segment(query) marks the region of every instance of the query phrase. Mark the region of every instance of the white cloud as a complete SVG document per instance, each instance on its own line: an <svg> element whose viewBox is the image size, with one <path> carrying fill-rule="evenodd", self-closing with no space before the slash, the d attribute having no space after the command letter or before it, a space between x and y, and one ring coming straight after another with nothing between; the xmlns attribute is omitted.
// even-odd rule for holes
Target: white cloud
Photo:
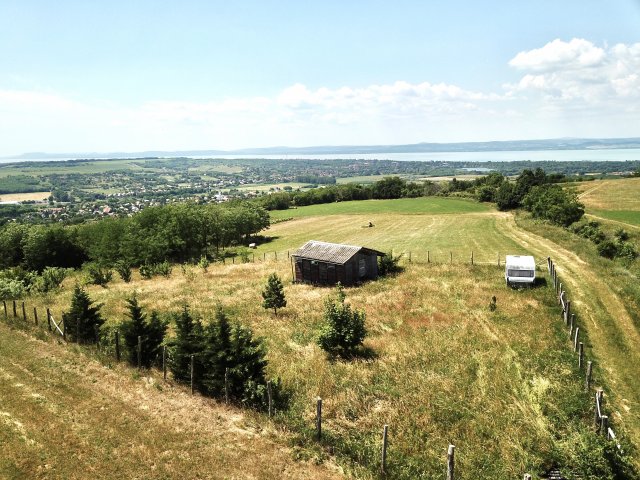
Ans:
<svg viewBox="0 0 640 480"><path fill-rule="evenodd" d="M635 136L640 122L640 43L599 47L583 38L567 41L555 40L540 48L518 53L508 64L523 73L517 82L505 85L503 93L482 92L447 83L397 81L392 83L330 88L294 84L269 97L245 97L199 102L159 100L138 105L117 105L99 101L85 102L48 92L9 90L0 90L0 155L30 151L125 151L223 148L228 149L252 146L387 143L407 143L425 141L450 141L569 136Z"/></svg>
<svg viewBox="0 0 640 480"><path fill-rule="evenodd" d="M638 112L640 108L640 43L630 45L618 44L611 47L600 48L585 39L573 39L567 43L557 39L541 48L518 53L509 63L513 66L527 72L516 84L506 85L508 97L515 97L525 95L530 99L539 97L546 108L585 110L613 114L616 110Z"/></svg>
<svg viewBox="0 0 640 480"><path fill-rule="evenodd" d="M587 67L595 67L602 63L605 57L605 51L587 40L575 38L568 42L557 39L548 43L544 47L518 53L509 63L512 66L520 69L538 71L547 71L561 69L565 70L570 69L581 69Z"/></svg>

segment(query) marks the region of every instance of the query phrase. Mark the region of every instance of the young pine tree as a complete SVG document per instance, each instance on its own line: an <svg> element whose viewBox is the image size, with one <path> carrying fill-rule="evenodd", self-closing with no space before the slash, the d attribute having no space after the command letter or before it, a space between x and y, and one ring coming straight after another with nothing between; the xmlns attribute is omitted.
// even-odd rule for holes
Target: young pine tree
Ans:
<svg viewBox="0 0 640 480"><path fill-rule="evenodd" d="M200 321L192 317L186 304L182 311L175 319L176 327L176 336L171 343L171 350L172 358L170 364L170 368L174 378L178 381L186 383L190 382L190 375L191 355L194 355L194 385L200 389L202 378L202 369L203 331Z"/></svg>
<svg viewBox="0 0 640 480"><path fill-rule="evenodd" d="M265 369L267 365L266 354L263 342L253 338L253 332L248 328L236 323L232 328L231 343L231 356L233 365L229 372L231 387L231 396L251 406L257 407L264 403L264 389L266 382Z"/></svg>
<svg viewBox="0 0 640 480"><path fill-rule="evenodd" d="M84 342L94 343L98 341L98 335L99 329L105 320L100 316L99 311L102 305L100 304L94 305L85 290L78 285L76 285L73 293L70 310L67 312L63 313L63 318L66 338L79 343Z"/></svg>
<svg viewBox="0 0 640 480"><path fill-rule="evenodd" d="M277 316L277 309L286 307L287 303L286 301L282 282L276 273L272 273L268 278L265 288L262 292L263 301L262 306L266 309L273 309L276 316Z"/></svg>
<svg viewBox="0 0 640 480"><path fill-rule="evenodd" d="M128 319L123 323L123 334L125 343L129 353L129 363L136 367L138 363L138 337L141 337L141 350L140 354L141 366L149 368L157 362L166 330L166 326L160 319L156 311L152 312L151 318L148 322L142 308L139 304L135 293L131 298L127 300L127 307L129 311L127 315Z"/></svg>
<svg viewBox="0 0 640 480"><path fill-rule="evenodd" d="M324 311L325 324L322 328L321 333L318 339L318 343L321 348L332 355L337 355L345 357L352 356L362 344L367 333L365 326L365 312L360 310L352 310L350 305L344 303L346 296L342 286L338 283L336 297L330 297L325 300L325 313Z"/></svg>
<svg viewBox="0 0 640 480"><path fill-rule="evenodd" d="M220 397L224 396L225 379L225 371L233 366L231 339L232 327L225 313L220 305L216 306L215 321L210 323L205 329L204 333L202 358L203 370L204 368L202 381L204 393L214 397Z"/></svg>

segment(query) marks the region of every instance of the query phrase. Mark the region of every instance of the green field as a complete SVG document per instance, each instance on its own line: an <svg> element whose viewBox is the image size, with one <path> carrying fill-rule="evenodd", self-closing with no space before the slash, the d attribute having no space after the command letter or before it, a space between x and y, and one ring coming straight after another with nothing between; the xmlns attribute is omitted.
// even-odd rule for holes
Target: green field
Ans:
<svg viewBox="0 0 640 480"><path fill-rule="evenodd" d="M413 262L426 262L428 255L431 262L448 263L453 259L453 263L469 263L472 250L475 262L496 264L498 254L504 261L504 254L525 253L527 249L516 243L502 231L507 218L494 214L469 214L464 216L446 215L407 215L386 213L363 215L342 215L302 218L276 224L265 233L274 240L259 246L256 250L258 257L263 253L293 251L310 239L347 244L362 245L386 252L393 250L395 254L403 253L407 261L410 253ZM371 228L367 227L369 220L375 225Z"/></svg>
<svg viewBox="0 0 640 480"><path fill-rule="evenodd" d="M634 226L640 226L640 178L624 178L626 179L600 180L578 184L576 188L580 201L585 205L587 213L603 219Z"/></svg>
<svg viewBox="0 0 640 480"><path fill-rule="evenodd" d="M336 179L336 183L341 184L355 183L362 184L370 184L383 179L389 175L369 175L367 176L341 177ZM405 176L400 176L403 178Z"/></svg>
<svg viewBox="0 0 640 480"><path fill-rule="evenodd" d="M388 200L376 200L352 201L313 205L286 210L272 211L270 216L275 219L349 214L354 215L362 215L380 213L425 214L450 214L488 212L491 210L489 206L475 202L471 200L440 197L424 197L420 198L412 198Z"/></svg>
<svg viewBox="0 0 640 480"><path fill-rule="evenodd" d="M592 215L617 222L624 223L640 227L640 210L594 210L589 211Z"/></svg>
<svg viewBox="0 0 640 480"><path fill-rule="evenodd" d="M69 173L82 174L90 174L103 173L118 170L131 170L140 171L142 168L134 163L144 163L144 160L114 159L112 160L100 160L78 163L71 163L63 161L57 162L48 162L44 165L38 162L33 165L26 163L19 165L9 165L0 167L0 177L23 174L28 175L71 174Z"/></svg>
<svg viewBox="0 0 640 480"><path fill-rule="evenodd" d="M299 212L295 219L275 224L264 234L271 240L259 246L251 263L213 264L206 272L196 266L174 267L171 277L142 280L136 271L130 284L116 280L106 288L88 286L91 298L102 304L109 332L125 317L125 299L135 290L143 307L176 312L186 303L207 322L219 302L233 318L251 327L267 344L270 375L279 376L292 396L290 410L278 413L273 421L207 400L193 402L179 386L164 386L157 373L141 376L119 365L113 373L73 353L57 353L50 340L35 348L11 333L13 341L0 343L0 356L9 359L3 371L15 377L0 384L5 422L0 422L0 439L7 440L0 472L32 477L49 464L51 478L67 478L72 462L55 451L35 455L46 441L66 444L74 452L81 450L95 477L114 467L121 475L151 478L179 478L185 474L184 450L195 461L191 475L201 477L207 462L224 478L321 478L336 475L367 479L378 478L382 425L389 425L388 479L444 478L447 445L456 444L456 479L522 478L529 471L537 480L552 464L590 479L605 478L592 466L605 464L594 446L601 442L589 428L594 413L562 324L554 294L543 281L538 289L515 290L504 287L503 268L495 266L497 253L534 253L539 261L556 254L561 268L569 268L568 255L517 227L511 215L492 211L487 206L457 199L431 198L339 203L306 207L276 214ZM285 253L310 239L343 242L413 254L402 259L403 273L346 290L348 302L366 312L370 357L345 361L328 359L315 342L322 323L323 303L331 289L291 283L291 265ZM260 291L272 271L283 277L288 304L277 317L262 308ZM61 293L28 299L28 306L50 307L56 319L67 308L74 283L83 277L78 274L66 280ZM56 410L76 398L77 383L85 398L71 428L67 418L33 406L38 400ZM313 439L315 398L323 398L323 441ZM575 309L581 316L598 299L596 294L577 298ZM45 366L64 363L70 374L47 377ZM166 461L156 470L145 470L149 459L159 455ZM604 370L597 359L595 387L603 386ZM20 436L10 436L20 423L20 435L36 444L27 448ZM100 443L95 436L102 424L111 425ZM116 446L121 442L133 449L132 458ZM574 278L589 281L584 265ZM470 252L487 265L470 265ZM498 299L495 312L488 307L493 295ZM186 418L194 434L184 435ZM625 421L614 416L618 433ZM235 450L239 456L235 464L229 460ZM291 467L280 467L288 455ZM42 330L37 334L45 341L49 336ZM273 456L273 467L263 466ZM263 462L253 466L251 456ZM228 422L239 415L246 420ZM618 381L630 382L625 373Z"/></svg>

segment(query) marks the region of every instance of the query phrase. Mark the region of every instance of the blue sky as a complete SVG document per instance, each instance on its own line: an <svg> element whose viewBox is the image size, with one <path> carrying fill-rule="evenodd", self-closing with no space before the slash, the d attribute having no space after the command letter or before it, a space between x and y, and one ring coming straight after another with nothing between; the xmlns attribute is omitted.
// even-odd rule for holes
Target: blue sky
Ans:
<svg viewBox="0 0 640 480"><path fill-rule="evenodd" d="M0 5L0 156L32 151L69 152L228 148L288 145L358 144L469 141L578 136L640 136L640 0L589 1L330 1L316 2L282 1L59 1L1 0Z"/></svg>

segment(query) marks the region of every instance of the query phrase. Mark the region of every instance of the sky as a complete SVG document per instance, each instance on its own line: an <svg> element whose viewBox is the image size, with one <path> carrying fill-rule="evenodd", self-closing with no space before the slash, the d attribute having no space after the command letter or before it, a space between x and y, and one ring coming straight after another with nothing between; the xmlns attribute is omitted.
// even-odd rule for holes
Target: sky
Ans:
<svg viewBox="0 0 640 480"><path fill-rule="evenodd" d="M0 157L29 152L131 152L149 150L229 149L273 146L356 145L505 140L571 137L640 137L640 0L602 0L368 1L277 1L113 0L98 2L63 0L0 0Z"/></svg>

